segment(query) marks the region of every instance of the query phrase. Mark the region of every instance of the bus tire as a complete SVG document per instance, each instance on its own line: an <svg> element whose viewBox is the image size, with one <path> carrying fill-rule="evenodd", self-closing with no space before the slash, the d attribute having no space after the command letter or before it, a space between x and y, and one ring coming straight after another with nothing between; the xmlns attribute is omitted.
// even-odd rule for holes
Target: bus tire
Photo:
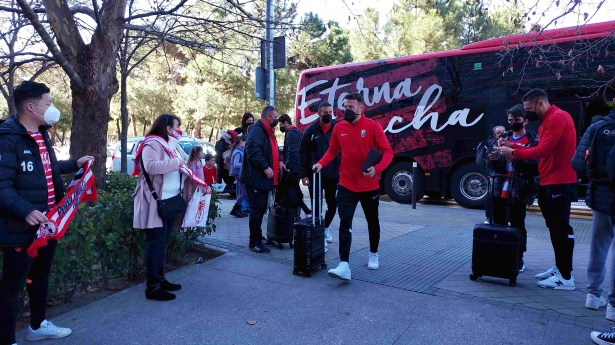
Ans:
<svg viewBox="0 0 615 345"><path fill-rule="evenodd" d="M477 209L484 207L485 199L488 189L488 184L486 176L486 168L473 163L467 163L456 169L451 178L450 191L455 201L461 206L466 208Z"/></svg>
<svg viewBox="0 0 615 345"><path fill-rule="evenodd" d="M412 183L413 177L412 175L413 167L411 162L398 162L390 167L387 171L384 181L384 186L386 193L393 201L404 204L408 204L412 203ZM423 198L424 194L424 188L423 183L424 179L422 170L419 167L417 177L417 184L418 188L417 198L417 202Z"/></svg>

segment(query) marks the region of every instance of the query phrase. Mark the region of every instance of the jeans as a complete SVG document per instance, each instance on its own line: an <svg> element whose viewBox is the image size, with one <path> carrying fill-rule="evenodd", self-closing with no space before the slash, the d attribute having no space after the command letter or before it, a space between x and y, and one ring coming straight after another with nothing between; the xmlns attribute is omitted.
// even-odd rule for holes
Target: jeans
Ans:
<svg viewBox="0 0 615 345"><path fill-rule="evenodd" d="M147 286L153 290L159 287L160 283L165 280L164 273L164 267L165 251L169 241L175 219L174 217L169 219L163 220L163 224L161 228L145 229L144 231L146 235L147 243L147 247L145 255L145 262L146 270Z"/></svg>
<svg viewBox="0 0 615 345"><path fill-rule="evenodd" d="M506 225L506 213L508 207L510 226L518 229L521 231L522 239L520 249L520 259L523 259L523 254L526 250L527 242L527 231L525 226L526 212L526 204L519 201L511 201L508 205L508 200L501 198L494 198L493 207L493 223L500 225Z"/></svg>
<svg viewBox="0 0 615 345"><path fill-rule="evenodd" d="M38 256L33 259L27 256L26 248L3 248L4 255L2 277L0 281L0 345L16 343L15 338L15 332L16 322L19 316L18 298L28 278L27 290L30 301L31 317L31 325L33 329L38 329L40 325L46 318L46 302L48 290L48 279L57 244L56 240L49 240L48 245L38 250Z"/></svg>
<svg viewBox="0 0 615 345"><path fill-rule="evenodd" d="M380 191L378 190L363 192L353 192L340 185L337 192L337 202L340 220L339 240L340 246L340 261L349 262L349 258L352 239L352 223L357 204L360 202L368 224L368 229L370 245L370 252L377 253L380 239L380 227L378 213Z"/></svg>
<svg viewBox="0 0 615 345"><path fill-rule="evenodd" d="M257 190L246 184L246 188L250 205L249 222L250 236L249 241L251 245L263 240L262 231L261 227L263 218L266 212L269 201L269 191L265 190Z"/></svg>
<svg viewBox="0 0 615 345"><path fill-rule="evenodd" d="M606 272L606 262L609 251L612 247L611 254L612 258L611 265L611 278L609 281L609 287L610 291L608 297L610 303L615 306L615 243L613 242L615 229L614 227L615 221L615 216L604 214L597 211L592 211L593 215L592 228L592 233L590 247L590 254L587 272L588 278L588 292L598 297L602 295L603 291L601 286L605 278Z"/></svg>
<svg viewBox="0 0 615 345"><path fill-rule="evenodd" d="M336 195L338 186L339 178L330 179L325 177L322 178L322 189L318 184L318 177L316 177L316 190L318 195L317 198L321 197L320 192L321 194L324 189L325 195L324 195L327 206L327 210L325 216L325 228L329 227L335 215L337 208ZM313 215L320 216L322 211L319 209L320 205L320 199L317 199L316 202L315 207L313 211ZM310 194L310 198L313 202L314 197L313 192L314 188L311 184L314 182L313 175L310 178L310 184L308 188Z"/></svg>
<svg viewBox="0 0 615 345"><path fill-rule="evenodd" d="M576 184L562 184L558 185L549 185L540 187L539 196L539 205L547 226L549 230L552 244L554 250L556 265L561 274L564 279L570 279L572 270L574 243L574 234L573 229L569 223L571 206L571 202L574 196Z"/></svg>
<svg viewBox="0 0 615 345"><path fill-rule="evenodd" d="M237 198L235 205L238 206L242 206L247 197L247 193L245 184L237 180L236 186L236 190Z"/></svg>

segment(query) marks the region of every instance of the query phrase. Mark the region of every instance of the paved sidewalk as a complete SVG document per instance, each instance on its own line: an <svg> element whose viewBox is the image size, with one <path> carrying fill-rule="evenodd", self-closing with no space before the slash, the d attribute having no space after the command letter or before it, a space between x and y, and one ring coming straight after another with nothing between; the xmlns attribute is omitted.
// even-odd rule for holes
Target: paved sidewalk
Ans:
<svg viewBox="0 0 615 345"><path fill-rule="evenodd" d="M439 206L419 205L415 211L410 206L381 201L380 214L382 232L381 236L380 257L381 268L377 273L369 272L366 268L369 246L366 223L361 208L357 208L353 229L353 240L350 263L354 279L390 287L453 299L475 301L481 304L488 303L526 315L535 315L589 328L601 328L611 324L605 317L605 309L594 311L584 308L587 281L586 272L589 255L590 228L591 220L573 219L571 223L575 231L574 275L576 286L576 291L557 291L541 289L536 284L534 275L551 267L555 263L548 231L541 216L531 215L527 216L528 240L528 251L525 256L526 271L519 275L516 287L509 287L507 280L485 277L475 282L468 280L471 269L472 230L475 224L484 220L484 211ZM237 219L228 215L232 206L232 200L222 200L222 216L218 221L219 231L203 240L207 243L235 250L247 250L248 231L247 219ZM327 254L327 260L330 266L335 266L339 260L337 241L339 222L337 215L331 227L334 239ZM269 257L280 259L292 265L293 251L286 246L283 250L272 247ZM266 235L266 215L263 222L264 235ZM607 262L607 280L610 276L609 262ZM608 283L602 285L608 291Z"/></svg>
<svg viewBox="0 0 615 345"><path fill-rule="evenodd" d="M424 206L414 211L408 206L382 202L380 211L382 223L381 270L371 271L366 269L368 245L365 220L359 207L353 228L355 241L351 255L352 281L348 283L329 278L324 271L317 271L312 278L292 275L292 250L273 248L270 255L252 253L246 248L247 220L228 216L233 201L223 200L223 217L218 220L218 232L202 240L231 251L202 265L191 265L166 274L169 279L184 286L176 301L163 303L145 300L142 284L53 319L54 324L73 328L73 335L65 339L39 342L43 344L375 344L537 344L592 345L589 335L593 329L607 331L610 325L604 318L604 311L590 311L583 308L585 266L587 261L588 221L573 221L578 241L575 252L577 291L570 292L542 290L536 287L532 274L553 264L553 255L542 218L535 216L528 216L530 238L526 260L528 271L520 275L518 287L508 287L503 280L491 279L475 282L468 280L473 224L482 220L483 212L450 207ZM329 265L336 265L337 247L328 252ZM26 344L24 330L17 337L21 344ZM331 229L337 239L337 222Z"/></svg>
<svg viewBox="0 0 615 345"><path fill-rule="evenodd" d="M556 321L544 316L520 314L514 310L466 300L420 294L357 280L347 283L332 279L319 271L311 278L292 275L290 265L283 260L248 252L239 251L229 253L201 265L192 265L167 274L171 281L183 284L184 288L173 302L157 302L145 300L143 293L144 285L139 285L53 319L55 324L72 328L73 334L66 339L36 342L43 345L52 344L217 344L411 344L422 345L431 344L456 345L527 344L590 345L589 329ZM25 344L25 330L18 334L19 343Z"/></svg>

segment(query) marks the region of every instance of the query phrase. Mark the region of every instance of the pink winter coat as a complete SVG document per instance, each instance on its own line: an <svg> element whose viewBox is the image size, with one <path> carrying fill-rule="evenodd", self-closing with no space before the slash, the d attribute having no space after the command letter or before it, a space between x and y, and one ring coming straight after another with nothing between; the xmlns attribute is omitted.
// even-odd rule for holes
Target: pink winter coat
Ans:
<svg viewBox="0 0 615 345"><path fill-rule="evenodd" d="M149 175L156 192L159 197L162 195L163 183L163 178L164 174L172 173L179 170L179 159L175 158L171 159L166 153L161 143L155 140L153 140L143 147L141 158ZM134 212L133 227L137 229L149 229L162 227L162 219L158 216L157 203L149 189L146 181L142 172L140 173L136 189L133 195L134 201Z"/></svg>

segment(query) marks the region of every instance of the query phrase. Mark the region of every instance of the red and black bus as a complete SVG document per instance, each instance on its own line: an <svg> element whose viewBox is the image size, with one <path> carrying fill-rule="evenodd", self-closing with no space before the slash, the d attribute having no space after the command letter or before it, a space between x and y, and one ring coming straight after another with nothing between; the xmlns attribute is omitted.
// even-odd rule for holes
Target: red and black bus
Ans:
<svg viewBox="0 0 615 345"><path fill-rule="evenodd" d="M317 119L317 105L325 100L334 105L335 115L342 119L343 97L350 92L361 92L366 102L365 115L381 124L395 153L394 160L382 176L381 185L384 193L396 202L409 203L412 199L412 180L417 178L419 199L424 196L454 198L462 207L483 208L487 187L486 170L475 163L475 149L479 142L492 135L492 128L498 125L507 125L506 110L520 101L525 92L533 88L546 89L551 102L573 115L579 139L589 125L592 116L607 114L614 103L605 101L605 92L612 97L610 82L615 75L615 53L609 53L610 42L615 42L615 21L576 27L509 36L469 44L460 49L373 61L310 69L302 72L298 84L296 103L296 123L301 130ZM412 173L412 162L417 162L421 172L414 177ZM536 130L539 123L532 123L529 129ZM610 51L615 52L615 44Z"/></svg>

